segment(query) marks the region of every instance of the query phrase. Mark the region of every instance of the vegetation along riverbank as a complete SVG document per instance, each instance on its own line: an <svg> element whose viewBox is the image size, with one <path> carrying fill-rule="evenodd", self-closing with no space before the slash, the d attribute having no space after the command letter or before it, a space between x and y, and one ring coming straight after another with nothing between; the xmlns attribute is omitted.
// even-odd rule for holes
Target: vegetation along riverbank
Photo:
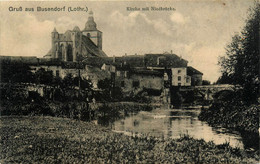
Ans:
<svg viewBox="0 0 260 164"><path fill-rule="evenodd" d="M221 57L218 64L221 66L222 76L218 79L217 83L222 84L230 84L234 85L234 92L228 92L220 97L218 97L208 110L203 109L199 117L201 120L205 121L214 126L222 126L240 131L242 135L252 136L249 140L251 146L259 150L259 123L260 99L259 60L260 55L259 48L259 37L260 11L260 5L257 1L254 7L250 8L249 12L250 14L242 31L234 36L231 43L226 47L226 56Z"/></svg>
<svg viewBox="0 0 260 164"><path fill-rule="evenodd" d="M1 135L0 148L0 163L34 163L38 162L51 163L124 163L161 163L165 162L172 163L245 163L257 163L258 158L257 154L251 155L244 151L236 148L231 148L228 144L216 145L211 142L208 143L202 140L196 140L188 136L184 136L179 139L173 140L165 140L149 137L130 137L115 133L106 128L95 125L90 122L86 122L64 118L59 118L47 116L32 116L34 117L20 116L15 117L7 116L0 118L1 123L0 126Z"/></svg>

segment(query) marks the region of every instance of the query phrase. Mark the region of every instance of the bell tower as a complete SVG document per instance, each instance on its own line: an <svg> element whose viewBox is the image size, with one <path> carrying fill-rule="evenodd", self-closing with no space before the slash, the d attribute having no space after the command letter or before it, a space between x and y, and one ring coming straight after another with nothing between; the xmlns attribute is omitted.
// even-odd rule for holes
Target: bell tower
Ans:
<svg viewBox="0 0 260 164"><path fill-rule="evenodd" d="M86 22L84 30L82 31L83 35L84 35L91 39L94 44L100 49L102 49L102 32L97 29L97 26L94 20L93 13L91 10L89 13L88 21Z"/></svg>

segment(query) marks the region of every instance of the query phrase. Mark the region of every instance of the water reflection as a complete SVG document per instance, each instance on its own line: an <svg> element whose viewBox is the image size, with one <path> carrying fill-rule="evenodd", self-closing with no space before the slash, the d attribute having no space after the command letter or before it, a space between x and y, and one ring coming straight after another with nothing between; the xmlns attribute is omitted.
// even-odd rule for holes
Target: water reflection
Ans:
<svg viewBox="0 0 260 164"><path fill-rule="evenodd" d="M150 112L139 112L138 114L130 113L129 116L124 119L116 121L110 125L114 131L123 133L127 135L146 135L158 137L171 138L178 138L182 135L187 134L197 139L203 139L206 141L212 141L217 144L221 144L227 142L229 142L232 147L244 148L241 136L238 132L231 132L226 129L222 128L212 128L205 122L198 120L198 116L200 112L200 109L191 110L177 109L166 110L164 109L157 109Z"/></svg>

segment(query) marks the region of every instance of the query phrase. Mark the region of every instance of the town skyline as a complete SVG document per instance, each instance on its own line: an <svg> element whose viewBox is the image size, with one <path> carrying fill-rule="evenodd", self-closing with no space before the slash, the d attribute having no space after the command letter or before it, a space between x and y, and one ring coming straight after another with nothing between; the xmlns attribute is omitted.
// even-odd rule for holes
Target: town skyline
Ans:
<svg viewBox="0 0 260 164"><path fill-rule="evenodd" d="M30 8L40 6L47 7L64 6L69 7L86 6L94 12L94 17L98 29L103 32L103 49L109 57L118 56L139 54L171 52L179 56L188 61L190 65L195 67L199 70L204 73L204 79L214 82L220 75L217 63L218 57L225 55L225 48L231 41L231 37L243 27L246 17L248 8L253 5L253 1L247 0L248 1L214 2L159 2L116 2L68 2L64 3L50 2L43 2L39 3L31 2L1 2L1 16L3 19L1 25L1 33L0 40L2 45L0 51L1 55L6 56L33 56L42 57L46 55L51 46L51 38L50 34L54 27L61 33L71 30L77 25L82 31L86 22L88 17L88 12L80 11L76 12L41 12L9 11L9 6L18 7L22 6ZM159 7L171 7L176 9L173 11L127 11L127 7L137 7L143 8L152 6Z"/></svg>

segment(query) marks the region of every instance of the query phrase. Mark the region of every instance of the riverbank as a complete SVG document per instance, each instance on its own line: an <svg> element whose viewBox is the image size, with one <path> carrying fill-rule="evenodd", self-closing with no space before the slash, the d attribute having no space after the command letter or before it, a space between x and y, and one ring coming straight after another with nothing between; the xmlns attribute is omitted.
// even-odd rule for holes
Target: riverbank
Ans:
<svg viewBox="0 0 260 164"><path fill-rule="evenodd" d="M208 122L210 126L217 127L219 126L224 127L230 129L236 130L240 132L242 136L248 136L246 137L247 139L243 142L247 143L248 147L253 148L256 150L259 150L259 116L260 106L259 104L255 104L248 106L244 105L243 103L239 102L235 104L234 102L222 102L220 103L214 103L207 109L202 109L200 114L199 117L200 120Z"/></svg>
<svg viewBox="0 0 260 164"><path fill-rule="evenodd" d="M33 163L37 162L52 163L102 163L106 162L111 163L160 163L164 162L173 163L242 163L257 163L258 157L252 158L243 150L232 148L226 144L216 145L211 142L208 143L202 140L198 140L185 136L179 139L174 140L170 139L166 140L146 137L139 138L135 137L130 137L115 133L106 128L95 125L93 123L74 120L66 118L59 118L47 116L38 116L28 117L22 116L12 117L0 117L1 125L1 140L0 145L1 149L0 156L0 163Z"/></svg>
<svg viewBox="0 0 260 164"><path fill-rule="evenodd" d="M37 116L41 115L50 116L70 118L86 121L95 120L95 119L107 121L115 121L116 119L124 117L128 115L128 113L135 113L141 111L150 111L154 108L160 106L160 104L141 103L135 102L98 102L96 103L77 100L67 101L64 102L48 100L41 98L40 100L34 101L25 100L25 101L2 100L0 103L0 116Z"/></svg>

